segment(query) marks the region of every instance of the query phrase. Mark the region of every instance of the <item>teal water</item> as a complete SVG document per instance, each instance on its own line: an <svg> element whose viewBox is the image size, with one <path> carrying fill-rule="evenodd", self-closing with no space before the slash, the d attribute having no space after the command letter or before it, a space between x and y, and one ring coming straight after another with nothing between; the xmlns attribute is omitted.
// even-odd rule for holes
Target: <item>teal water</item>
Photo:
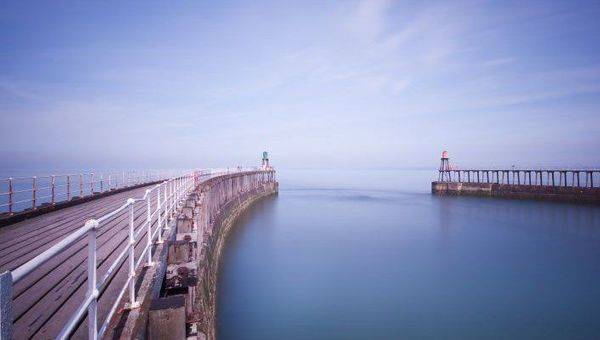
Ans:
<svg viewBox="0 0 600 340"><path fill-rule="evenodd" d="M431 180L435 174L430 171L336 171L280 171L280 194L256 204L240 218L227 244L218 285L218 333L220 339L483 339L531 338L555 339L591 339L600 337L600 210L596 207L544 202L456 197L435 197L429 194Z"/></svg>

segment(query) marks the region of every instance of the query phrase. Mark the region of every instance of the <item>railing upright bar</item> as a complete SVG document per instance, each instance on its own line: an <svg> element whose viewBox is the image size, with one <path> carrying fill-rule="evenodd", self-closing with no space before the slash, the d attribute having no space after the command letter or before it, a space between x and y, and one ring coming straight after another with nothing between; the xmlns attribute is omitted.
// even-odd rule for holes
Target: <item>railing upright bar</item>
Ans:
<svg viewBox="0 0 600 340"><path fill-rule="evenodd" d="M176 198L175 185L176 178L175 180L171 182L171 213L174 218L175 214L176 205L175 207Z"/></svg>
<svg viewBox="0 0 600 340"><path fill-rule="evenodd" d="M134 224L134 204L135 200L131 198L127 202L129 205L129 257L129 295L129 303L127 307L130 309L134 309L138 307L140 303L136 302L135 291L135 281L136 277L135 272L135 254L134 250L135 245Z"/></svg>
<svg viewBox="0 0 600 340"><path fill-rule="evenodd" d="M14 202L13 195L13 179L9 177L8 182L9 195L8 202L8 211L9 215L12 215L13 211L13 200Z"/></svg>
<svg viewBox="0 0 600 340"><path fill-rule="evenodd" d="M98 335L97 330L98 321L97 318L97 300L99 293L97 289L97 260L96 243L98 223L96 220L91 220L85 223L91 227L88 233L89 237L88 252L88 287L87 295L94 297L88 307L88 339L96 340Z"/></svg>
<svg viewBox="0 0 600 340"><path fill-rule="evenodd" d="M32 178L32 209L36 210L36 200L37 182L37 178L38 177L34 176Z"/></svg>
<svg viewBox="0 0 600 340"><path fill-rule="evenodd" d="M70 175L67 175L67 200L70 200L71 198L71 186Z"/></svg>
<svg viewBox="0 0 600 340"><path fill-rule="evenodd" d="M51 178L51 204L54 205L55 203L56 196L55 189L55 175L52 175Z"/></svg>
<svg viewBox="0 0 600 340"><path fill-rule="evenodd" d="M154 265L152 261L152 237L151 210L151 194L150 196L151 190L149 189L147 190L146 191L146 204L147 212L146 217L147 231L147 262L146 266L150 267Z"/></svg>
<svg viewBox="0 0 600 340"><path fill-rule="evenodd" d="M168 181L170 182L165 182L165 199L164 201L166 210L166 214L168 219L171 219L171 204L172 198L171 200L172 191L171 186L172 182Z"/></svg>
<svg viewBox="0 0 600 340"><path fill-rule="evenodd" d="M170 230L169 221L169 212L170 214L169 205L169 195L168 197L169 182L165 182L163 183L164 189L164 198L163 202L165 211L164 212L164 217L165 221L164 222L165 226L164 230Z"/></svg>
<svg viewBox="0 0 600 340"><path fill-rule="evenodd" d="M161 190L162 184L157 187L157 213L158 235L158 239L157 244L161 244L163 243L162 236L162 227L163 229L162 221L162 217L161 196Z"/></svg>

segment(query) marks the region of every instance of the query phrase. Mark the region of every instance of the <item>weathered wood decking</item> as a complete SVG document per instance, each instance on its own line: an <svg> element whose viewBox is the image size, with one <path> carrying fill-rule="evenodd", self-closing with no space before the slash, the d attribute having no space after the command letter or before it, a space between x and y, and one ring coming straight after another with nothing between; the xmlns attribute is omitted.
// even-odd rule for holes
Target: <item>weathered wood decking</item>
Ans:
<svg viewBox="0 0 600 340"><path fill-rule="evenodd" d="M25 277L15 285L13 294L14 304L14 338L54 338L74 311L79 307L85 295L87 275L87 240L84 236L77 242ZM148 186L119 193L35 217L0 229L0 272L14 269L46 250L70 233L83 226L87 219L99 217L118 208L130 197L142 197ZM126 245L128 230L128 218L126 211L103 223L98 233L97 245L98 253L98 277L103 277ZM113 272L105 287L101 287L98 308L99 320L104 320L110 308L127 277L124 262ZM135 224L137 229L144 225L146 218L146 205L141 202L135 206ZM87 338L86 319L75 334L75 338ZM137 243L146 242L145 229L137 239ZM136 247L136 260L143 247ZM156 204L156 197L152 197L152 205ZM156 217L152 223L157 224Z"/></svg>

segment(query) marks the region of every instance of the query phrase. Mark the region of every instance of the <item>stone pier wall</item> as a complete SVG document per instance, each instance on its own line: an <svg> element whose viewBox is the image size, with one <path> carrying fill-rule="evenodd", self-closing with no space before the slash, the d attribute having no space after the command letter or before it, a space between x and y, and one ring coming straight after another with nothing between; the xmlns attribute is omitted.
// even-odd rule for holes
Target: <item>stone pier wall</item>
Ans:
<svg viewBox="0 0 600 340"><path fill-rule="evenodd" d="M432 182L432 193L439 195L463 195L506 198L517 199L529 199L581 203L600 204L600 188L584 188L557 186L516 185L488 183L448 182Z"/></svg>
<svg viewBox="0 0 600 340"><path fill-rule="evenodd" d="M227 237L240 214L251 205L258 200L264 197L277 193L278 189L278 183L267 183L261 187L250 191L225 205L212 224L212 231L205 233L205 239L199 252L200 256L198 262L199 267L198 276L197 294L195 298L194 310L198 316L198 332L200 340L204 335L206 339L211 340L216 338L216 287L220 261Z"/></svg>
<svg viewBox="0 0 600 340"><path fill-rule="evenodd" d="M234 196L220 205L215 204L235 189L235 181L227 181L225 177L216 177L203 182L189 197L175 223L175 233L169 242L167 254L164 260L165 269L163 279L154 281L155 291L160 293L153 296L149 312L146 335L152 339L162 339L161 332L165 327L180 331L183 326L188 339L206 339L211 340L216 338L216 287L220 261L227 237L236 220L242 212L256 201L278 192L278 182L263 182ZM179 302L171 304L173 297L177 297ZM164 318L170 318L170 324L165 322ZM185 322L179 319L185 314ZM169 334L181 334L174 331Z"/></svg>

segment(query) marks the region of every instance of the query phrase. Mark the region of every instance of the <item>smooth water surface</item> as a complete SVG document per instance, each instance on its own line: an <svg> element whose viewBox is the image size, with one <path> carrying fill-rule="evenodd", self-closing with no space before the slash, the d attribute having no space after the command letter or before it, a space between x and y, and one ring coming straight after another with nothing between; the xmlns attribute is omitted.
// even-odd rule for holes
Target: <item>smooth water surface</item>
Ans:
<svg viewBox="0 0 600 340"><path fill-rule="evenodd" d="M597 207L544 202L458 197L436 197L428 194L432 173L428 171L280 171L280 195L260 201L242 216L228 241L221 270L218 297L218 331L220 339L388 339L411 338L452 339L475 338L537 338L590 339L600 337L600 211Z"/></svg>

